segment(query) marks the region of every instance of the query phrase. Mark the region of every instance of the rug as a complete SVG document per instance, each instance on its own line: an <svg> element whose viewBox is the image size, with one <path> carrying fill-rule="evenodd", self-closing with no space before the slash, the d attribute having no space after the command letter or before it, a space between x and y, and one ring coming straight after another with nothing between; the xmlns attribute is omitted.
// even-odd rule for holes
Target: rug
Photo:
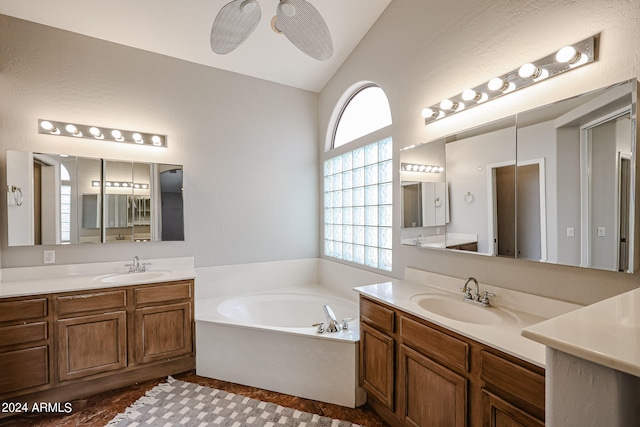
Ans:
<svg viewBox="0 0 640 427"><path fill-rule="evenodd" d="M336 427L360 427L359 425L292 409L227 392L177 380L169 376L166 382L158 385L150 390L122 413L118 415L108 423L106 427L160 426L164 427L179 426L208 427L240 427L245 426L268 427L294 426L305 427L327 426Z"/></svg>

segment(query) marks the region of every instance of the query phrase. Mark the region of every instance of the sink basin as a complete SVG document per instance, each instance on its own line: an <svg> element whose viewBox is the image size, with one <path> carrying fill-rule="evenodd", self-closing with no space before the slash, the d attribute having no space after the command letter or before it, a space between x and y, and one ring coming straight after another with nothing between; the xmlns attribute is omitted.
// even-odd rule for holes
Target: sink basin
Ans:
<svg viewBox="0 0 640 427"><path fill-rule="evenodd" d="M170 273L167 271L147 271L149 272L131 273L123 273L111 274L97 277L93 280L98 280L105 283L121 283L142 282L147 280L151 280L159 278L167 275Z"/></svg>
<svg viewBox="0 0 640 427"><path fill-rule="evenodd" d="M457 321L462 322L483 325L504 325L516 323L517 319L514 315L502 309L495 307L485 307L464 301L461 296L457 296L433 293L435 294L420 294L411 298L411 301L419 307L433 314Z"/></svg>

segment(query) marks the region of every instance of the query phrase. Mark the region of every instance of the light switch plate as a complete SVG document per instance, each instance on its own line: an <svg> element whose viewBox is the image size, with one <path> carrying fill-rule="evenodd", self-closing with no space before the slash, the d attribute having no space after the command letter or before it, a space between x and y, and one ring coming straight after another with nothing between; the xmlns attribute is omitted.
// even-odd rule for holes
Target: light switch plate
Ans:
<svg viewBox="0 0 640 427"><path fill-rule="evenodd" d="M598 227L597 230L597 236L600 237L604 237L606 234L605 229L606 231L605 227Z"/></svg>
<svg viewBox="0 0 640 427"><path fill-rule="evenodd" d="M566 236L569 237L574 237L575 235L575 228L573 227L567 227L566 232Z"/></svg>
<svg viewBox="0 0 640 427"><path fill-rule="evenodd" d="M55 262L55 250L44 250L44 263L47 264L54 264Z"/></svg>

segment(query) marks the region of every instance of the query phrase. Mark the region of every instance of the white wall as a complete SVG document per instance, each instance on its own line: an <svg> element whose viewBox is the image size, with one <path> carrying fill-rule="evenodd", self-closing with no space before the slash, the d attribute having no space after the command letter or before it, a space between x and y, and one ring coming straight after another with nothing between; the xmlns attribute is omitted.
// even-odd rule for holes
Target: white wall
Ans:
<svg viewBox="0 0 640 427"><path fill-rule="evenodd" d="M635 2L623 0L584 0L579 2L482 0L460 0L452 7L450 2L392 1L383 14L320 94L320 150L324 151L328 140L336 105L350 88L362 81L371 81L379 84L389 97L393 120L394 156L398 160L399 148L427 141L486 122L638 76L640 57L640 10ZM588 303L637 286L639 276L590 270L518 260L491 258L468 254L450 253L399 245L400 232L395 234L393 276L400 277L407 265L459 277L476 276L480 281L583 303ZM567 44L574 43L597 33L601 35L597 62L426 126L420 114L421 110L463 90L486 82L492 77L518 68L522 63L544 57ZM394 221L399 224L400 193L394 196Z"/></svg>
<svg viewBox="0 0 640 427"><path fill-rule="evenodd" d="M54 246L58 264L127 260L137 255L141 258L164 258L174 256L195 256L196 267L311 257L318 256L319 198L314 190L318 185L317 94L194 64L0 15L0 164L5 165L5 150L57 152L86 156L184 165L185 242L130 244ZM156 148L37 134L37 118L168 134L168 149ZM43 247L7 247L6 205L1 203L2 267L40 265L43 261ZM7 183L3 166L0 176L2 187Z"/></svg>

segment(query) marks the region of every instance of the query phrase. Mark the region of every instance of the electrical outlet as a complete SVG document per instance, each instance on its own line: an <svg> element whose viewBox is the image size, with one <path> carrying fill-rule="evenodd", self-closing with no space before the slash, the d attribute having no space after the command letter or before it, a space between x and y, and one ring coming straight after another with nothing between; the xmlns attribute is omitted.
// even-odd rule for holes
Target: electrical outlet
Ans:
<svg viewBox="0 0 640 427"><path fill-rule="evenodd" d="M55 262L55 250L45 250L44 253L44 263L47 264L54 264Z"/></svg>
<svg viewBox="0 0 640 427"><path fill-rule="evenodd" d="M573 227L567 227L566 234L567 237L574 237L575 235L575 228Z"/></svg>
<svg viewBox="0 0 640 427"><path fill-rule="evenodd" d="M598 227L597 230L597 236L600 237L604 237L606 235L605 228L606 227Z"/></svg>

